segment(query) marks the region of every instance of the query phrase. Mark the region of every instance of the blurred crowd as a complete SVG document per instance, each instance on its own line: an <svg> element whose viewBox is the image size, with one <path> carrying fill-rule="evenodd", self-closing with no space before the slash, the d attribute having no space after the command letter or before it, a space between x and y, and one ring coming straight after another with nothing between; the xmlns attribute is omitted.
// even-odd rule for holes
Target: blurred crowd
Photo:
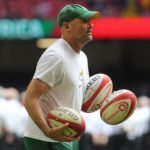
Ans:
<svg viewBox="0 0 150 150"><path fill-rule="evenodd" d="M100 10L102 15L102 17L110 17L114 16L116 17L121 16L125 17L136 16L149 16L150 14L150 0L6 0L0 0L0 18L25 18L30 19L34 18L47 19L56 19L57 14L61 7L62 8L65 4L76 3L77 3L92 9Z"/></svg>
<svg viewBox="0 0 150 150"><path fill-rule="evenodd" d="M22 140L23 132L25 128L25 124L27 115L27 113L22 103L23 91L21 94L16 88L12 87L4 88L5 87L0 87L0 150L24 150L25 148Z"/></svg>
<svg viewBox="0 0 150 150"><path fill-rule="evenodd" d="M86 2L85 2L82 0L6 0L0 0L0 18L24 18L31 19L35 18L46 19L55 19L59 10L66 4L73 3L78 3L83 5L86 6Z"/></svg>
<svg viewBox="0 0 150 150"><path fill-rule="evenodd" d="M102 17L128 17L145 16L150 16L150 0L83 0L86 1L89 8L94 9L100 10L102 14Z"/></svg>
<svg viewBox="0 0 150 150"><path fill-rule="evenodd" d="M117 125L108 125L100 118L100 114L99 110L95 112L91 113L86 113L82 112L82 116L84 117L86 124L86 131L79 141L79 150L150 150L150 97L143 95L145 96L139 96L137 100L138 100L137 107L131 117L122 123ZM24 95L24 92L19 92L16 88L12 87L4 88L6 87L0 87L0 150L25 150L25 148L22 139L23 133L25 129L25 124L27 116L27 113L25 109L22 104L22 99Z"/></svg>

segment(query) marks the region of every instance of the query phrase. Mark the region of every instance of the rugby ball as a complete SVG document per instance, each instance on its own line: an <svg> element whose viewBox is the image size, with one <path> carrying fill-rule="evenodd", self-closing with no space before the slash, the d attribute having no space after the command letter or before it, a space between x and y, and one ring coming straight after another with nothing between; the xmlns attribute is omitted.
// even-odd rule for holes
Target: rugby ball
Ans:
<svg viewBox="0 0 150 150"><path fill-rule="evenodd" d="M47 118L49 124L51 128L58 127L64 124L65 123L69 123L69 126L66 127L62 133L64 135L68 137L76 137L80 136L84 133L85 129L85 122L83 118L78 112L71 108L65 107L57 107L57 108L53 110L48 113Z"/></svg>
<svg viewBox="0 0 150 150"><path fill-rule="evenodd" d="M83 112L87 112L88 113L93 112L101 108L102 104L112 92L113 86L112 80L111 79L108 75L104 74L96 74L92 76L91 76L88 81L87 83L85 92L83 97L82 110Z"/></svg>
<svg viewBox="0 0 150 150"><path fill-rule="evenodd" d="M119 124L120 123L124 121L131 116L131 115L134 111L136 107L137 101L136 95L131 91L126 89L121 89L123 90L114 91L102 105L100 112L100 115L103 121L108 124L113 125Z"/></svg>

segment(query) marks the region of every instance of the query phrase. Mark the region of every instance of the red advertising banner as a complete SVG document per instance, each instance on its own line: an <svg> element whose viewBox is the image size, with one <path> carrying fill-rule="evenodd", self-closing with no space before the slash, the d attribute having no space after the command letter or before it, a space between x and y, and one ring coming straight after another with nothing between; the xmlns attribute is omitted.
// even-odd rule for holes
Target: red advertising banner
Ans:
<svg viewBox="0 0 150 150"><path fill-rule="evenodd" d="M134 18L102 18L98 20L94 20L92 21L93 25L93 35L94 39L150 39L150 17L138 17Z"/></svg>

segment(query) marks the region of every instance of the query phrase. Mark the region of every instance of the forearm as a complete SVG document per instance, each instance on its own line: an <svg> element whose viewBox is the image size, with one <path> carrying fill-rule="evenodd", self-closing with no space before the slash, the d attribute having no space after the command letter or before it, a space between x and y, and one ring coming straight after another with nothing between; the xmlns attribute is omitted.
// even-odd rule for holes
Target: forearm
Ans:
<svg viewBox="0 0 150 150"><path fill-rule="evenodd" d="M28 113L32 119L36 124L43 132L46 136L49 129L50 129L47 122L45 117L44 116L41 108L39 102L39 100L35 99L29 99L31 100L27 99L29 100L24 99L24 105Z"/></svg>

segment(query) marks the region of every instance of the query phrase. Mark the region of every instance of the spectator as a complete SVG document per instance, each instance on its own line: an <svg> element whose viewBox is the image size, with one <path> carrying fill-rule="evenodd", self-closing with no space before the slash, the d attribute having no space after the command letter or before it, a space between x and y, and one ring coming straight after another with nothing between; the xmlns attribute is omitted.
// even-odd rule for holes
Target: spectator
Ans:
<svg viewBox="0 0 150 150"><path fill-rule="evenodd" d="M86 124L86 131L83 137L81 138L80 143L80 149L84 149L88 150L87 149L91 150L98 149L105 149L106 146L109 139L109 137L112 133L112 127L109 125L108 125L102 121L100 117L100 113L99 110L91 113L86 113L82 112L82 116L84 117ZM90 144L87 144L88 143Z"/></svg>
<svg viewBox="0 0 150 150"><path fill-rule="evenodd" d="M25 124L27 113L25 110L25 109L21 103L20 104L19 97L19 91L16 89L12 87L8 88L5 88L3 96L5 97L1 98L0 112L1 116L3 119L5 123L5 128L6 126L7 132L9 132L15 134L19 137L21 137L23 133L23 129Z"/></svg>
<svg viewBox="0 0 150 150"><path fill-rule="evenodd" d="M135 139L142 136L144 134L148 132L149 131L149 127L150 111L150 101L148 97L146 96L140 96L138 99L138 103L137 108L136 108L134 113L131 115L129 119L124 122L124 128L126 131L129 139Z"/></svg>

